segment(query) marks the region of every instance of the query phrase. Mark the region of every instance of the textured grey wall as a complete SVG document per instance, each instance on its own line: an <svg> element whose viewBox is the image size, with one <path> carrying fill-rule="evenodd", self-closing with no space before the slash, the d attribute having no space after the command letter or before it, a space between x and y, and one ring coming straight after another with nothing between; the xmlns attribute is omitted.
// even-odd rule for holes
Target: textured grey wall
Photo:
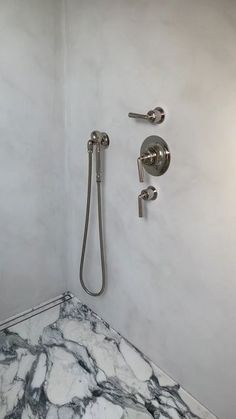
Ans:
<svg viewBox="0 0 236 419"><path fill-rule="evenodd" d="M191 392L196 397L224 419L234 419L236 407L234 388L236 377L234 365L235 344L235 252L236 248L235 207L235 136L236 70L235 55L236 27L236 1L194 0L128 0L89 2L82 0L64 0L63 17L58 0L0 0L0 233L0 318L4 318L70 288ZM111 138L111 147L106 151L105 214L106 243L108 264L108 287L105 296L95 300L82 293L78 283L78 270L85 211L87 165L86 140L94 128L107 131ZM141 187L138 183L136 161L140 146L145 136L157 133L166 139L172 151L172 162L168 173L160 179L146 178L146 185L152 183L160 189L160 199L148 206L148 220L137 219L137 196ZM88 282L94 289L101 279L95 206L92 215L86 274ZM167 120L160 128L138 123L127 118L128 111L144 111L155 105L162 105L167 111ZM64 163L66 149L67 196L65 200ZM63 104L65 108L66 138L63 125ZM61 32L61 19L65 19L63 39ZM64 97L62 75L66 69ZM69 287L64 281L68 275Z"/></svg>
<svg viewBox="0 0 236 419"><path fill-rule="evenodd" d="M1 0L0 6L0 182L0 319L26 309L65 290L64 251L65 236L64 201L64 149L61 80L60 72L63 68L61 64L60 2L53 0L11 0L7 1Z"/></svg>
<svg viewBox="0 0 236 419"><path fill-rule="evenodd" d="M223 419L234 419L236 410L235 387L236 376L235 357L236 234L236 175L235 171L236 137L235 115L236 97L236 65L235 54L236 32L236 1L202 0L134 0L102 1L69 0L64 2L66 9L67 61L67 95L68 183L70 288L191 392ZM92 129L106 130L111 136L111 146L106 152L105 210L106 243L108 266L108 287L105 295L97 300L87 297L79 287L78 270L85 211L87 164L86 141ZM169 143L172 153L170 170L161 178L146 178L146 185L153 184L160 189L160 196L157 202L148 204L148 220L137 219L137 196L142 186L138 183L136 161L142 140L150 134L159 134ZM88 284L95 289L100 280L100 269L96 213L94 209L92 216L86 274ZM167 111L167 121L159 128L127 119L128 111L144 111L155 105L162 105Z"/></svg>

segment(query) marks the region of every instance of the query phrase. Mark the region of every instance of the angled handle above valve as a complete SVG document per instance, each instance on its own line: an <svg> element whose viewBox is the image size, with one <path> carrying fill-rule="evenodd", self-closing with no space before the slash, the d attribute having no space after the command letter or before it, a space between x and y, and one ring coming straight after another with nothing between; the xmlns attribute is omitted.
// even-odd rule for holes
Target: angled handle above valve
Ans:
<svg viewBox="0 0 236 419"><path fill-rule="evenodd" d="M128 117L138 119L145 120L150 122L153 124L160 124L164 121L165 117L165 112L162 107L157 107L153 109L148 111L146 114L135 113L133 112L129 112Z"/></svg>

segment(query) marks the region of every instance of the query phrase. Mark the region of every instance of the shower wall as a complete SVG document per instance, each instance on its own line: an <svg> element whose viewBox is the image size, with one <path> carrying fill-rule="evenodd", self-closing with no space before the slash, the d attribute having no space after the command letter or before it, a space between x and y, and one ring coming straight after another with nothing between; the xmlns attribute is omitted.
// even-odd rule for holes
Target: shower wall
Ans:
<svg viewBox="0 0 236 419"><path fill-rule="evenodd" d="M60 2L53 0L0 0L0 184L0 194L1 198L0 215L0 320L59 294L67 288L64 282L65 275L64 250L65 237L64 186L64 151L63 106L61 83L62 64L61 59L61 17Z"/></svg>
<svg viewBox="0 0 236 419"><path fill-rule="evenodd" d="M236 32L236 1L204 0L128 0L109 1L65 0L66 82L66 112L68 204L68 226L69 288L147 354L197 398L223 419L234 419L236 410L235 387L236 375L235 360L236 230L236 178L235 165L236 143L235 109L236 105L236 67L235 54ZM106 293L98 299L89 298L80 288L78 271L85 212L87 164L86 142L92 129L105 130L110 134L111 146L105 153L104 209L106 248L108 267L108 284ZM169 171L159 179L146 176L145 185L152 184L160 190L158 201L147 204L148 219L137 219L137 197L143 187L138 181L136 161L142 141L151 134L161 135L168 143L173 157ZM93 207L85 275L87 284L95 290L101 282L96 211ZM144 112L155 106L163 106L167 113L166 122L159 127L126 118L129 111Z"/></svg>

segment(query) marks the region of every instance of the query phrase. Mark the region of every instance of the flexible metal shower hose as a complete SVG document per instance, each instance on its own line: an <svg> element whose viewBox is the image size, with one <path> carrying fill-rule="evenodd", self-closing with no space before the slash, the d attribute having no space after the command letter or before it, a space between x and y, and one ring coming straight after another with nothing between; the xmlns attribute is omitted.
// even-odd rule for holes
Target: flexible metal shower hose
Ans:
<svg viewBox="0 0 236 419"><path fill-rule="evenodd" d="M84 232L83 240L81 257L80 266L80 281L81 285L85 292L92 296L100 296L104 292L105 286L105 260L103 238L102 211L101 204L101 181L97 182L97 192L98 214L99 233L100 249L101 264L102 276L102 282L101 289L97 292L93 292L88 289L85 284L83 278L83 269L87 240L89 221L90 212L91 194L92 172L92 152L88 152L88 182L87 197L86 212Z"/></svg>

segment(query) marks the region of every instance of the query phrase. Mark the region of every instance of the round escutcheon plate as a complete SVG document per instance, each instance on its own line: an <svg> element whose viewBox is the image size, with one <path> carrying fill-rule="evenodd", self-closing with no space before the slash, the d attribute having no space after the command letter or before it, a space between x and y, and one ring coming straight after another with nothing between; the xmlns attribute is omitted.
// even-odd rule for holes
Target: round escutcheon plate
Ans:
<svg viewBox="0 0 236 419"><path fill-rule="evenodd" d="M165 140L158 136L153 135L146 138L143 143L140 150L140 155L142 156L146 154L157 154L151 164L143 162L143 166L146 171L153 176L160 176L164 174L167 170L169 168L171 155L170 154L169 148Z"/></svg>

